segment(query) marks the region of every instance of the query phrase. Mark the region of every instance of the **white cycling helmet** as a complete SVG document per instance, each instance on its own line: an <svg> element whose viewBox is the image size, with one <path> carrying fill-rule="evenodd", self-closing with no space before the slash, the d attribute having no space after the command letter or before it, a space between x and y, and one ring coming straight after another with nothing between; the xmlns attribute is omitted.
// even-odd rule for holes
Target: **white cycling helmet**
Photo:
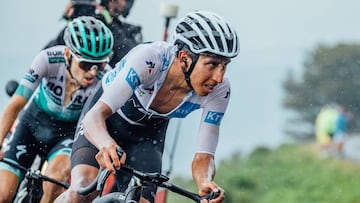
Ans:
<svg viewBox="0 0 360 203"><path fill-rule="evenodd" d="M232 58L237 56L239 52L239 40L237 34L235 30L224 18L220 16L215 13L207 11L196 11L189 13L179 21L176 27L174 35L173 34L175 44L183 43L187 45L193 53L197 54L204 53L210 53L225 57Z"/></svg>

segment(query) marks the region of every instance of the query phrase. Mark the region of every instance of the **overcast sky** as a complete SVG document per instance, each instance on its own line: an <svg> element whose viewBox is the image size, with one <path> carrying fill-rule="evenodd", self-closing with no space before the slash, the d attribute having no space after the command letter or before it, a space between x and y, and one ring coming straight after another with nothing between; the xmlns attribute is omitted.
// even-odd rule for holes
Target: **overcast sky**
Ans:
<svg viewBox="0 0 360 203"><path fill-rule="evenodd" d="M258 145L275 146L284 141L283 131L285 116L285 112L280 105L283 95L281 84L285 77L286 71L290 69L300 73L302 65L307 53L313 50L319 43L330 44L335 44L340 42L359 43L360 39L359 11L360 1L354 0L281 0L265 1L255 0L251 1L239 0L214 1L210 0L174 0L170 1L150 0L136 0L127 21L141 25L145 41L162 40L165 20L160 14L160 3L165 2L179 6L178 17L182 16L189 11L198 10L210 10L221 14L237 28L240 38L240 55L229 65L227 75L232 82L232 97L227 113L222 122L221 133L216 159L218 161L236 152L247 153ZM0 75L0 111L9 100L4 91L5 83L10 79L19 79L24 75L36 53L52 38L56 35L66 22L59 20L67 0L34 0L28 1L3 1L0 16L0 46L0 57L3 71ZM187 119L181 122L180 137L176 148L174 174L190 175L190 165L196 146L196 135L198 127L200 112L196 112ZM170 138L174 135L177 122L173 122L168 132ZM170 21L170 36L179 17ZM169 162L165 157L165 166Z"/></svg>

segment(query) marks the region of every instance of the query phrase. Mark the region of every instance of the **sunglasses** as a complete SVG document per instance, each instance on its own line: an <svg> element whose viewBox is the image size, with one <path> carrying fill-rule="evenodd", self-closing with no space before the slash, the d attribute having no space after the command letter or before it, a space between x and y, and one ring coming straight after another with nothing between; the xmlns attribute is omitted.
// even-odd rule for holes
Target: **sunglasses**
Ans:
<svg viewBox="0 0 360 203"><path fill-rule="evenodd" d="M97 71L103 71L105 69L106 63L107 62L91 62L86 60L86 59L79 57L75 54L70 51L71 55L71 57L73 57L79 65L80 68L85 71L89 71L95 69Z"/></svg>

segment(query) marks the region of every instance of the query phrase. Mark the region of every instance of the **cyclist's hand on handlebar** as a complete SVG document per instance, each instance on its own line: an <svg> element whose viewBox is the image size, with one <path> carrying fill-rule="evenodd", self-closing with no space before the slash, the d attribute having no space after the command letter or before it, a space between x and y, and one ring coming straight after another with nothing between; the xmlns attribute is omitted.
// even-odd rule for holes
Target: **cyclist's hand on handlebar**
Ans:
<svg viewBox="0 0 360 203"><path fill-rule="evenodd" d="M100 166L101 167L106 169L112 172L113 173L115 173L115 169L118 170L120 169L121 165L125 163L126 158L126 154L125 153L116 143L113 143L109 146L101 148L95 157ZM122 155L120 157L118 151L121 150Z"/></svg>
<svg viewBox="0 0 360 203"><path fill-rule="evenodd" d="M203 183L199 189L199 195L209 197L207 198L203 199L202 198L201 203L218 203L222 202L225 198L225 193L223 189L218 186L215 182L211 181L212 182Z"/></svg>

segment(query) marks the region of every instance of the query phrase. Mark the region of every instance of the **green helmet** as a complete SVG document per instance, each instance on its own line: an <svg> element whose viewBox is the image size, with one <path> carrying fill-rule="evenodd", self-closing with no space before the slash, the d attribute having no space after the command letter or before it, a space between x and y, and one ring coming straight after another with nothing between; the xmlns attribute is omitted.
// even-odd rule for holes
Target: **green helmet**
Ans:
<svg viewBox="0 0 360 203"><path fill-rule="evenodd" d="M108 27L102 22L93 17L89 16L82 16L72 20L68 25L64 33L64 37L65 45L69 48L72 53L80 55L83 58L91 62L109 62L109 55L112 51L114 41L112 33Z"/></svg>

